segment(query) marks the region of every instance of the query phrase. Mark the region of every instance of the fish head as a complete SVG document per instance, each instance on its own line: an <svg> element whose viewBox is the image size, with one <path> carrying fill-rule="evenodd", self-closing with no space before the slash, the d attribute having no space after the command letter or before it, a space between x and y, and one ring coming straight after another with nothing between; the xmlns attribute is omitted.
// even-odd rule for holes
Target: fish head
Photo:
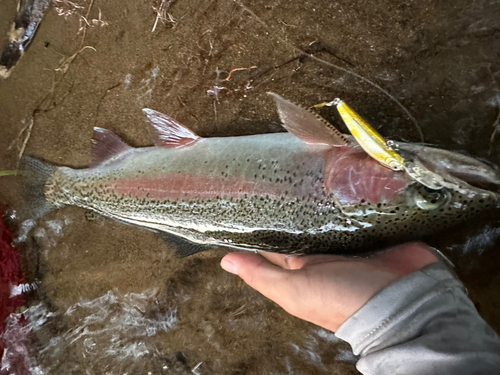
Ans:
<svg viewBox="0 0 500 375"><path fill-rule="evenodd" d="M464 221L487 209L498 207L500 200L500 175L496 168L473 158L458 153L421 145L400 143L398 150L405 159L418 163L425 169L438 175L443 182L444 187L436 190L430 189L414 179L404 171L394 171L382 165L371 157L358 145L334 149L327 162L325 172L325 189L334 195L337 202L343 207L344 213L372 228L379 225L388 236L403 231L413 231L419 235L425 235L451 226Z"/></svg>
<svg viewBox="0 0 500 375"><path fill-rule="evenodd" d="M407 194L409 200L422 209L433 210L456 211L457 215L468 213L472 214L476 211L479 212L485 209L499 207L500 199L500 173L496 167L460 153L427 146L407 143L403 143L397 146L405 159L416 161L425 169L439 176L443 183L443 188L434 190L415 182Z"/></svg>

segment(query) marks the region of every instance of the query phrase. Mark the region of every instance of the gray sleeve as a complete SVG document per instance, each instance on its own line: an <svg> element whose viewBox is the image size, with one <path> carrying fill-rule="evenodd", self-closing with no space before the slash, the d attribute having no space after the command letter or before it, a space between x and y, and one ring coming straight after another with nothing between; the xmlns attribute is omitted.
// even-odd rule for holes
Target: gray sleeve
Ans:
<svg viewBox="0 0 500 375"><path fill-rule="evenodd" d="M356 367L362 374L369 375L403 374L408 375L424 375L500 374L500 338L486 322L480 317L473 304L467 296L463 285L442 263L434 263L393 283L378 294L343 324L336 332L336 336L350 343L355 355L361 355Z"/></svg>

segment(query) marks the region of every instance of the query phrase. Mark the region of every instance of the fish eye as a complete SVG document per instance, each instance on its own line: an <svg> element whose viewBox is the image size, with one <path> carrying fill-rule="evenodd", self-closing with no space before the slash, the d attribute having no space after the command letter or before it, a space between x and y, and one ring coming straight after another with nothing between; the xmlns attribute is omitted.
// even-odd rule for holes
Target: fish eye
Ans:
<svg viewBox="0 0 500 375"><path fill-rule="evenodd" d="M419 186L416 190L413 197L414 203L420 208L428 211L437 209L441 207L445 204L450 201L450 194L446 188L438 190L433 190L428 188L424 186Z"/></svg>

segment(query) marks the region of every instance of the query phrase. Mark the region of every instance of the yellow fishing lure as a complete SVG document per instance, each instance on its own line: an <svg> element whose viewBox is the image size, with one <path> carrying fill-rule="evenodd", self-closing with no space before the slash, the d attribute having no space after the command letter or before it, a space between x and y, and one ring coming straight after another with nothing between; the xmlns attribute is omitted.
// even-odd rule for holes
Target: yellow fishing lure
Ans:
<svg viewBox="0 0 500 375"><path fill-rule="evenodd" d="M391 146L395 143L391 141L387 141L366 121L342 100L338 98L330 102L326 102L315 105L314 107L319 108L325 106L335 106L339 112L348 129L359 144L369 155L383 165L395 171L405 171L413 179L427 187L434 190L439 190L445 186L445 182L443 178L437 174L429 170L417 160L406 160Z"/></svg>

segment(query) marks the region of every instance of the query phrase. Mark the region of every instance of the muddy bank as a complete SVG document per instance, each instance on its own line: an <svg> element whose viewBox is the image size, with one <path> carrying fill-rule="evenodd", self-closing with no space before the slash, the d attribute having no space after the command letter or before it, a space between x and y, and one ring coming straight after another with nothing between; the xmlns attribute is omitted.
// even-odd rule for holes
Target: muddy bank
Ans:
<svg viewBox="0 0 500 375"><path fill-rule="evenodd" d="M83 8L73 8L60 1L47 14L34 41L8 80L0 81L0 169L14 169L25 134L18 134L34 120L26 152L58 164L78 167L90 164L90 141L94 125L111 129L133 146L151 145L141 109L146 106L171 115L202 136L238 135L282 131L274 104L265 93L271 90L304 105L310 105L340 96L372 123L384 136L407 141L421 141L464 152L500 165L499 141L490 142L500 105L500 3L494 1L458 2L410 1L335 1L210 1L176 0L152 32L160 2L123 2L95 0L76 2ZM346 345L334 342L327 333L288 315L218 267L224 249L180 260L156 234L107 220L87 221L84 211L70 207L44 217L23 244L29 277L40 281L38 292L32 296L34 306L40 299L55 316L38 334L42 347L53 337L63 337L63 350L49 352L38 360L55 374L90 370L100 374L112 360L97 354L109 347L109 336L96 336L90 353L86 335L73 342L63 334L82 325L83 317L95 314L87 305L72 316L66 311L82 300L95 301L111 291L118 301L117 313L138 302L129 293L147 294L141 301L144 316L160 318L175 310L176 325L147 338L124 332L119 345L143 343L147 349L141 368L128 368L132 373L190 371L200 362L199 373L238 374L285 373L356 373ZM500 286L498 245L500 233L499 214L493 213L429 241L453 259L483 317L499 332L500 326L498 293ZM13 176L0 179L0 203L13 211L21 202ZM17 3L11 0L0 3L0 32L5 35ZM323 109L320 114L341 128L341 121L333 110ZM398 104L373 84L382 88L402 105ZM310 51L315 58L303 56Z"/></svg>

